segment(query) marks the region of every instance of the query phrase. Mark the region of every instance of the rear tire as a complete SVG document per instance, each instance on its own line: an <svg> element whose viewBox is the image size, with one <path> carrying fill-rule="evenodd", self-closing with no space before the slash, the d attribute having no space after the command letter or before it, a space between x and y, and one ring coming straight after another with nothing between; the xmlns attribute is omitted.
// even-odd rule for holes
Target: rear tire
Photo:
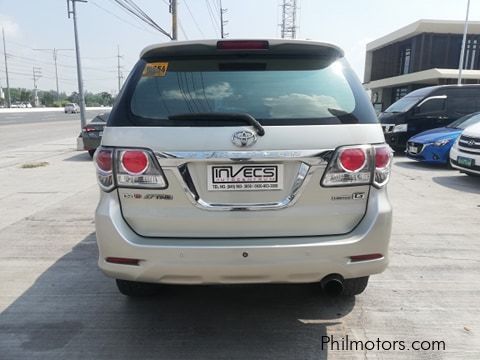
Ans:
<svg viewBox="0 0 480 360"><path fill-rule="evenodd" d="M478 177L476 178L480 177L480 175L472 173L464 173L467 175L471 177Z"/></svg>
<svg viewBox="0 0 480 360"><path fill-rule="evenodd" d="M342 295L345 296L353 296L361 294L366 288L368 284L369 279L369 275L365 277L356 278L350 279L345 279L344 282L344 289Z"/></svg>
<svg viewBox="0 0 480 360"><path fill-rule="evenodd" d="M131 297L146 297L156 295L158 294L160 289L160 285L151 283L138 282L118 279L116 281L117 287L120 293L126 296Z"/></svg>

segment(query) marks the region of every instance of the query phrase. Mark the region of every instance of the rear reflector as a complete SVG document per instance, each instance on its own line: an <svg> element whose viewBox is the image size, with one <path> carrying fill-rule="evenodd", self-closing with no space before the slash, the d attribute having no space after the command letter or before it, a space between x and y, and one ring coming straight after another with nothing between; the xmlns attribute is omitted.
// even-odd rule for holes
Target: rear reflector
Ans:
<svg viewBox="0 0 480 360"><path fill-rule="evenodd" d="M225 41L217 41L217 49L220 50L269 50L269 45L268 41L242 40L229 40Z"/></svg>
<svg viewBox="0 0 480 360"><path fill-rule="evenodd" d="M379 259L383 258L383 255L378 253L375 253L373 254L360 255L352 256L350 258L352 262L356 262L372 260Z"/></svg>
<svg viewBox="0 0 480 360"><path fill-rule="evenodd" d="M114 257L107 257L105 260L110 263L126 265L131 265L138 266L140 261L139 259L124 258Z"/></svg>

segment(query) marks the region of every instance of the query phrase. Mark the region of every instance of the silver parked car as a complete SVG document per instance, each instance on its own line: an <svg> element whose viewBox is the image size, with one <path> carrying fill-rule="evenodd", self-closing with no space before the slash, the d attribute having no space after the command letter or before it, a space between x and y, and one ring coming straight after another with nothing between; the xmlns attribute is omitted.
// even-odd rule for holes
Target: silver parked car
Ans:
<svg viewBox="0 0 480 360"><path fill-rule="evenodd" d="M80 108L78 104L74 103L69 103L65 105L64 109L64 113L78 113L80 112Z"/></svg>
<svg viewBox="0 0 480 360"><path fill-rule="evenodd" d="M99 251L99 265L105 274L116 279L119 290L125 295L134 296L156 293L160 284L317 283L328 293L355 295L365 290L370 275L382 272L387 266L392 211L386 192L392 156L372 107L359 81L336 46L311 41L269 40L222 40L212 41L174 42L150 46L143 51L111 112L100 147L95 155L98 182L102 191L96 213L96 229Z"/></svg>

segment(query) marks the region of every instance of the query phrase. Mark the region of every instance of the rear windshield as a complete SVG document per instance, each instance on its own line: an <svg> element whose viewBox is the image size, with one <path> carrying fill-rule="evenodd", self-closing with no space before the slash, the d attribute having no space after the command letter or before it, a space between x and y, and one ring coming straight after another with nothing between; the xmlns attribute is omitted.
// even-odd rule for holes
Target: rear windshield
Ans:
<svg viewBox="0 0 480 360"><path fill-rule="evenodd" d="M363 89L345 61L341 59L333 62L323 58L302 59L274 58L222 59L162 59L141 63L136 78L131 80L134 85L127 101L133 125L142 126L154 125L163 126L178 126L193 125L190 120L169 120L170 116L183 114L202 113L248 113L265 125L339 124L344 123L369 123L376 122L376 117Z"/></svg>

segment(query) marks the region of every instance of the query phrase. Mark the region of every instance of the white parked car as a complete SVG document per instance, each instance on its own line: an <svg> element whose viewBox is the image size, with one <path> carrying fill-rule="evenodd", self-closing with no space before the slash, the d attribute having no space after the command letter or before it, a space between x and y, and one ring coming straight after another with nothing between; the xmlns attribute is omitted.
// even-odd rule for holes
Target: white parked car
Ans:
<svg viewBox="0 0 480 360"><path fill-rule="evenodd" d="M480 176L480 123L466 128L458 139L454 144L450 152L450 160L451 166L470 176Z"/></svg>
<svg viewBox="0 0 480 360"><path fill-rule="evenodd" d="M173 42L150 46L143 51L109 117L102 141L94 157L101 194L96 213L96 233L99 250L99 265L105 274L116 279L119 291L128 296L148 295L158 291L158 284L319 283L325 291L333 294L356 295L365 289L370 275L382 272L387 266L392 211L385 188L389 179L392 153L385 140L373 108L361 84L336 46L310 41L278 40L222 40L209 41Z"/></svg>
<svg viewBox="0 0 480 360"><path fill-rule="evenodd" d="M65 113L78 113L80 112L80 108L78 104L74 103L69 103L65 105L64 110Z"/></svg>

